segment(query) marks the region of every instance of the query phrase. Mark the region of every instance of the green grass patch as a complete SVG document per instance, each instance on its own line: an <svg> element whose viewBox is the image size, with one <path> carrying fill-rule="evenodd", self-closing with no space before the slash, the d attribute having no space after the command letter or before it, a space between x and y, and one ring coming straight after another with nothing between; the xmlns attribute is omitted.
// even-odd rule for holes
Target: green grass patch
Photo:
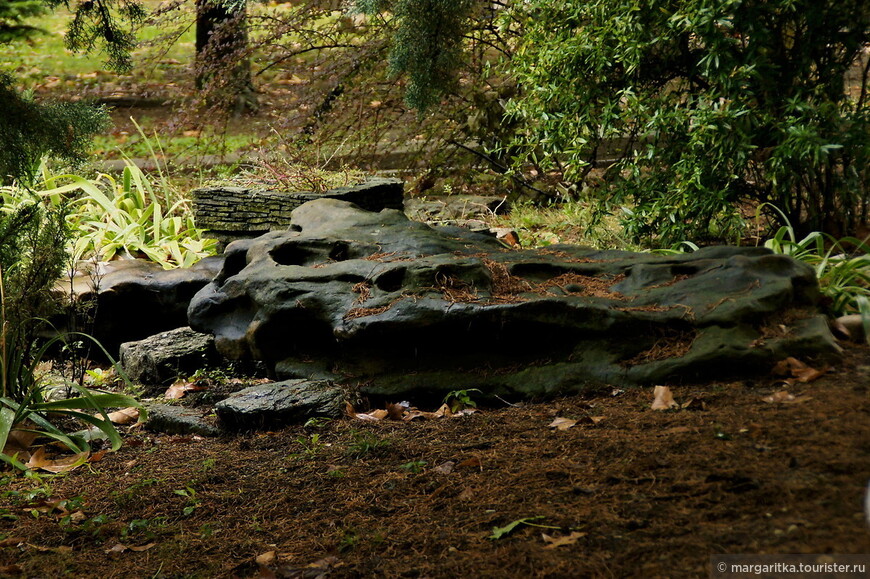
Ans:
<svg viewBox="0 0 870 579"><path fill-rule="evenodd" d="M594 212L590 202L572 200L544 205L527 202L519 202L512 204L509 214L492 216L490 222L493 227L507 227L513 229L518 233L522 246L527 248L545 247L553 244L564 243L584 245L598 249L639 250L638 246L630 243L623 235L623 229L617 217L611 216L605 217L596 223L593 218Z"/></svg>

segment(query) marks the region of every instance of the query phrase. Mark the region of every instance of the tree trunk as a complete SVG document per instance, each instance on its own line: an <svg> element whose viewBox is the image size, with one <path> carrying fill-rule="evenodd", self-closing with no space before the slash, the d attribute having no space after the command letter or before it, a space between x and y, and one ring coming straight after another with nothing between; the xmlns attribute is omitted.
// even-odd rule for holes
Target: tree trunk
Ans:
<svg viewBox="0 0 870 579"><path fill-rule="evenodd" d="M257 110L257 100L252 81L250 62L247 57L248 39L247 35L246 10L244 3L230 3L225 0L197 0L196 39L196 89L207 91L207 99L210 103L233 111L236 115Z"/></svg>

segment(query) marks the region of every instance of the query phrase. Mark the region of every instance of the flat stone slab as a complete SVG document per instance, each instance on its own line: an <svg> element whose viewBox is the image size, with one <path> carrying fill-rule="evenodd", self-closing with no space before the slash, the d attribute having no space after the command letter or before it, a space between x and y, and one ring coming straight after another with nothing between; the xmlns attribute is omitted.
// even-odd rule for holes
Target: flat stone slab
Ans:
<svg viewBox="0 0 870 579"><path fill-rule="evenodd" d="M326 198L347 201L369 211L378 211L385 208L402 209L404 183L398 179L370 178L359 184L321 192L303 191L276 191L251 188L218 186L197 189L192 192L197 225L207 230L223 244L236 239L255 237L269 231L282 230L290 226L293 210L309 201Z"/></svg>
<svg viewBox="0 0 870 579"><path fill-rule="evenodd" d="M177 435L192 434L203 436L217 436L221 434L221 430L214 424L214 420L209 418L210 409L190 408L178 405L160 404L148 404L148 419L144 427L151 431Z"/></svg>
<svg viewBox="0 0 870 579"><path fill-rule="evenodd" d="M358 388L363 395L390 398L438 397L451 390L478 388L488 395L532 397L580 392L594 384L635 385L666 381L717 379L765 371L782 357L834 357L839 349L817 307L819 290L812 268L787 256L775 255L763 248L713 247L686 254L667 256L559 245L537 250L509 250L493 238L453 227L429 227L393 210L370 212L337 200L320 199L294 209L290 229L232 243L226 250L223 270L193 298L188 314L192 328L214 334L217 349L227 357L263 359L279 379L315 377Z"/></svg>
<svg viewBox="0 0 870 579"><path fill-rule="evenodd" d="M223 428L234 430L258 429L288 424L305 422L309 418L318 416L337 417L341 415L346 397L345 391L327 381L297 379L251 386L235 393L216 404L215 411Z"/></svg>

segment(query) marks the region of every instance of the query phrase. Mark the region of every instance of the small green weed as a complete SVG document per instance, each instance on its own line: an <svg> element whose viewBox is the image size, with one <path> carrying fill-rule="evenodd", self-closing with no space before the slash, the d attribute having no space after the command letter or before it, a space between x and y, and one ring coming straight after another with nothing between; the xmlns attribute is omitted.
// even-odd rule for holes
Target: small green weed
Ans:
<svg viewBox="0 0 870 579"><path fill-rule="evenodd" d="M150 540L156 538L160 533L160 531L166 527L168 523L166 517L156 517L152 519L134 519L128 523L126 527L121 532L121 537L125 539L130 538L135 538L138 540Z"/></svg>
<svg viewBox="0 0 870 579"><path fill-rule="evenodd" d="M342 537L339 542L338 547L339 552L346 553L354 549L357 545L359 541L359 537L353 529L344 532Z"/></svg>
<svg viewBox="0 0 870 579"><path fill-rule="evenodd" d="M305 422L303 426L304 429L315 429L322 428L326 426L332 422L332 419L325 417L312 417Z"/></svg>
<svg viewBox="0 0 870 579"><path fill-rule="evenodd" d="M422 472L427 464L427 461L421 460L413 461L400 465L399 468L413 474L418 474Z"/></svg>
<svg viewBox="0 0 870 579"><path fill-rule="evenodd" d="M201 501L196 498L196 491L191 486L187 486L183 489L177 489L172 492L175 494L187 498L187 504L183 507L182 512L183 516L190 516L195 510L201 506Z"/></svg>
<svg viewBox="0 0 870 579"><path fill-rule="evenodd" d="M374 433L367 431L352 431L351 435L352 441L349 445L347 451L348 455L355 458L361 458L367 455L376 455L386 450L391 444L390 439L383 439L379 437Z"/></svg>
<svg viewBox="0 0 870 579"><path fill-rule="evenodd" d="M212 537L216 531L214 523L206 523L199 528L198 532L199 536L203 539L207 539Z"/></svg>
<svg viewBox="0 0 870 579"><path fill-rule="evenodd" d="M301 452L290 455L291 458L298 458L313 459L322 451L326 444L321 439L321 435L318 433L313 433L308 436L300 436L296 438L296 442L303 448Z"/></svg>
<svg viewBox="0 0 870 579"><path fill-rule="evenodd" d="M477 408L477 403L472 399L471 394L474 393L482 394L481 390L474 388L471 389L455 390L448 393L443 400L443 403L448 405L453 413L468 408Z"/></svg>

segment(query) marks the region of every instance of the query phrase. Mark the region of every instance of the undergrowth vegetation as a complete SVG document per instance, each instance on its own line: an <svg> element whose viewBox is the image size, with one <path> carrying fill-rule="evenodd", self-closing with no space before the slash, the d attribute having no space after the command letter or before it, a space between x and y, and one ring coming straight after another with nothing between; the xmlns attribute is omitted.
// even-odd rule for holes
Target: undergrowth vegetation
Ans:
<svg viewBox="0 0 870 579"><path fill-rule="evenodd" d="M865 319L870 320L870 246L867 239L860 239L850 236L838 238L824 232L814 231L801 238L796 233L794 227L783 217L786 224L780 227L774 234L764 241L763 245L775 253L790 256L810 265L814 270L822 292L828 299L827 309L834 315L860 313Z"/></svg>
<svg viewBox="0 0 870 579"><path fill-rule="evenodd" d="M203 231L195 226L192 207L186 196L179 193L165 178L161 179L160 194L156 190L149 177L129 161L118 179L108 174L100 174L90 179L74 174L53 175L44 167L38 190L31 191L19 184L0 188L4 206L14 206L35 195L53 209L67 208L66 220L71 232L69 249L74 261L84 260L107 261L117 257L144 257L162 265L166 268L190 266L201 258L214 253L216 241L206 237Z"/></svg>
<svg viewBox="0 0 870 579"><path fill-rule="evenodd" d="M80 384L55 374L50 377L44 368L50 352L72 340L92 339L84 335L53 332L53 337L45 338L45 333L55 330L47 319L63 307L53 289L67 262L66 243L69 233L68 225L69 207L65 202L49 206L32 194L29 199L22 196L12 203L6 195L0 211L0 459L23 469L27 468L18 457L21 453L32 459L29 450L35 440L48 438L78 454L76 460L85 460L90 450L88 427L92 427L109 440L113 450L121 445L120 437L107 415L106 408L113 406L139 406L135 400L126 395L91 391ZM70 425L85 425L86 431L70 434Z"/></svg>

